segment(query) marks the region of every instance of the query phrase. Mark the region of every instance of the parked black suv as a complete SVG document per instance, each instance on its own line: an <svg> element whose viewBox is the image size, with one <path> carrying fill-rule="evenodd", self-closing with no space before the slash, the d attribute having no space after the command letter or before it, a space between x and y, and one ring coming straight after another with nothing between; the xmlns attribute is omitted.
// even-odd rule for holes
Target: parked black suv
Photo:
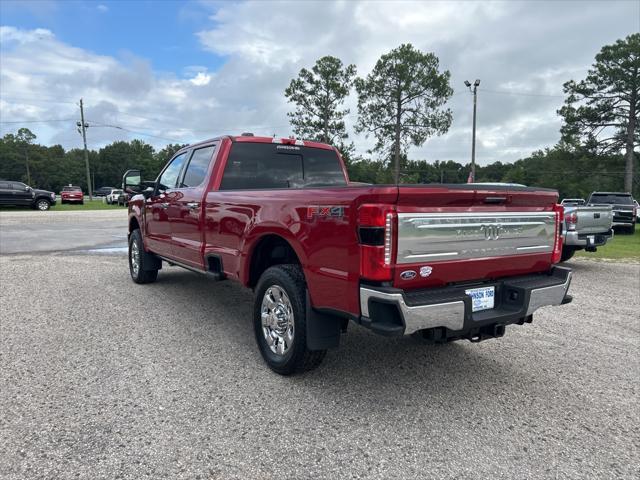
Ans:
<svg viewBox="0 0 640 480"><path fill-rule="evenodd" d="M43 190L34 189L21 182L0 180L0 205L7 206L28 206L43 211L48 210L50 206L56 204L56 198L55 193Z"/></svg>
<svg viewBox="0 0 640 480"><path fill-rule="evenodd" d="M100 187L94 192L94 196L97 197L103 197L108 195L112 192L111 191L115 189L114 187Z"/></svg>
<svg viewBox="0 0 640 480"><path fill-rule="evenodd" d="M624 227L628 232L633 234L635 232L636 218L636 208L633 197L630 193L616 192L593 192L588 199L588 205L601 206L611 206L613 213L613 227Z"/></svg>

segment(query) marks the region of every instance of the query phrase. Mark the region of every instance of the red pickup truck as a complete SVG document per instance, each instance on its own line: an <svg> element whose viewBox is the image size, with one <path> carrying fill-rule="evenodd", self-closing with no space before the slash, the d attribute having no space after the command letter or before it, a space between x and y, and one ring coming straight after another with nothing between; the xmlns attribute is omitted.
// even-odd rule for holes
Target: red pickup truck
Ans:
<svg viewBox="0 0 640 480"><path fill-rule="evenodd" d="M463 339L476 341L503 336L506 325L532 322L532 315L539 307L569 303L570 269L558 266L562 250L562 207L557 204L557 191L517 186L483 185L351 185L338 150L328 145L301 140L245 136L224 136L183 148L172 158L154 182L142 182L140 170L128 170L123 179L123 189L136 193L129 202L129 261L131 276L136 283L154 282L163 263L184 267L219 280L234 279L255 291L253 318L256 339L266 363L277 373L286 374L312 369L321 362L328 348L336 347L350 320L384 336L416 335L434 343Z"/></svg>

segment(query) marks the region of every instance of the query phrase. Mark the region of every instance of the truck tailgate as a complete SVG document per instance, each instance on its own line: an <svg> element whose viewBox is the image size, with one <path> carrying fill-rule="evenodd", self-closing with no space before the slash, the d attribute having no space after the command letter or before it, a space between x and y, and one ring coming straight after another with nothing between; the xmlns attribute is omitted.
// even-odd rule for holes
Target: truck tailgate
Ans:
<svg viewBox="0 0 640 480"><path fill-rule="evenodd" d="M505 276L545 271L549 269L556 240L556 214L554 209L557 199L557 191L521 187L482 187L471 185L442 186L400 187L397 209L398 219L396 261L393 285L404 288L417 288L465 281L482 281Z"/></svg>
<svg viewBox="0 0 640 480"><path fill-rule="evenodd" d="M591 234L607 232L611 229L613 218L612 210L610 206L585 206L585 207L576 207L577 219L577 229L580 234Z"/></svg>

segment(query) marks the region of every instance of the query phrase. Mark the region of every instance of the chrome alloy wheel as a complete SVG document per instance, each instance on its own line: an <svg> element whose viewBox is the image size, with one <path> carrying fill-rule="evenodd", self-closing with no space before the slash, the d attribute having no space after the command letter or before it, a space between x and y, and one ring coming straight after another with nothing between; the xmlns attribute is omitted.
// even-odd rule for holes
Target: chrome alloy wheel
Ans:
<svg viewBox="0 0 640 480"><path fill-rule="evenodd" d="M37 203L37 207L40 211L44 211L48 210L49 206L49 204L46 200L42 200Z"/></svg>
<svg viewBox="0 0 640 480"><path fill-rule="evenodd" d="M285 355L292 346L294 338L294 316L292 306L288 296L283 288L277 285L273 285L266 289L262 300L261 311L262 331L267 344L273 353L280 355Z"/></svg>
<svg viewBox="0 0 640 480"><path fill-rule="evenodd" d="M137 277L140 269L140 251L138 243L135 239L131 244L130 252L130 256L131 268L135 278Z"/></svg>

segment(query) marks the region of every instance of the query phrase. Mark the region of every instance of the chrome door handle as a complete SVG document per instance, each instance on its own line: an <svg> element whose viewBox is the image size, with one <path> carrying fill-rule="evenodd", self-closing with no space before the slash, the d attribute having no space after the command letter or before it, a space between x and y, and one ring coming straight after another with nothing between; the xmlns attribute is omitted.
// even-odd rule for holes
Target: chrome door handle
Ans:
<svg viewBox="0 0 640 480"><path fill-rule="evenodd" d="M168 203L161 203L160 206L160 208L165 209L167 209L169 205Z"/></svg>
<svg viewBox="0 0 640 480"><path fill-rule="evenodd" d="M199 203L195 202L190 202L185 205L190 209L195 209L199 207Z"/></svg>

